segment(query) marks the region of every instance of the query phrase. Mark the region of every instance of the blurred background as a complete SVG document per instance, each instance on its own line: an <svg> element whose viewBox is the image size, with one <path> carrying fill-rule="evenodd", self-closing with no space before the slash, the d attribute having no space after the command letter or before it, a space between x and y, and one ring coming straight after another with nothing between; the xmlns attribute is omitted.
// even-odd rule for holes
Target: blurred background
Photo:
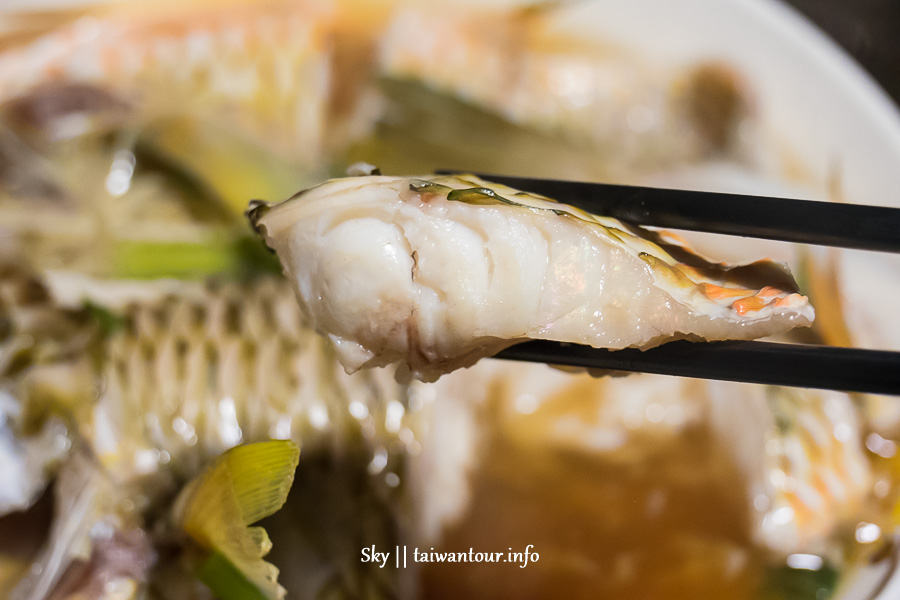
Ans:
<svg viewBox="0 0 900 600"><path fill-rule="evenodd" d="M880 83L896 102L900 103L900 30L900 3L896 0L859 0L853 3L840 0L787 0L788 3L801 11L853 55Z"/></svg>
<svg viewBox="0 0 900 600"><path fill-rule="evenodd" d="M397 12L379 14L378 0L324 0L134 0L135 13L105 17L65 29L82 0L0 0L0 260L0 342L19 354L0 367L0 599L25 576L15 599L86 597L111 574L136 594L146 584L153 598L207 597L191 562L201 555L169 507L222 452L242 442L288 437L304 447L288 506L266 523L285 587L298 597L365 598L428 597L547 597L636 599L726 597L733 600L863 599L897 563L893 535L900 525L900 406L895 401L641 376L599 381L538 367L463 372L425 389L367 372L347 377L321 338L304 326L293 293L243 216L249 198L280 199L366 159L390 173L418 173L442 166L493 172L899 205L900 123L889 106L811 34L761 0L601 0L570 3L574 15L555 37L551 12L474 14L489 2L454 0L443 13L428 0L397 0ZM792 263L819 312L815 334L828 344L899 349L900 266L868 253L819 256L803 249L747 245L730 240L704 250L737 262L770 255ZM838 42L900 103L900 0L786 0ZM452 549L537 548L546 559L522 572L423 566L421 573L382 570L358 559L363 545L393 548L407 540ZM67 503L78 485L92 511L74 512ZM128 569L89 569L121 554ZM48 42L27 44L50 28L65 31ZM41 544L51 556L66 556L44 567ZM584 41L568 35L583 24Z"/></svg>

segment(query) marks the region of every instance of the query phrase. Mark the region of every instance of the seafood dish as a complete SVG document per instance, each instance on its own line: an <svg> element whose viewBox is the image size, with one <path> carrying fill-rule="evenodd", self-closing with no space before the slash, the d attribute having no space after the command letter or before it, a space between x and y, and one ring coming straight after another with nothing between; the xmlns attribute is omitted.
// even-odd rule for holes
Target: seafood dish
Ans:
<svg viewBox="0 0 900 600"><path fill-rule="evenodd" d="M402 362L418 379L431 380L439 373L466 366L523 339L546 339L616 349L627 347L648 348L673 339L747 339L770 335L813 322L813 310L781 267L765 260L736 269L709 262L682 247L667 244L647 231L472 176L444 176L417 178L365 176L328 181L275 205L257 205L249 211L251 221L283 261L288 277L295 282L301 306L313 325L330 339L347 370ZM761 281L780 286L754 284Z"/></svg>
<svg viewBox="0 0 900 600"><path fill-rule="evenodd" d="M900 513L900 413L884 397L641 375L623 377L490 359L495 352L525 339L549 339L612 348L646 348L672 340L775 338L853 346L865 334L839 286L843 276L832 253L727 242L634 226L468 175L430 176L437 168L643 185L728 176L768 189L824 185L801 176L762 127L765 90L724 55L663 62L614 41L568 34L561 22L590 2L454 6L385 0L163 0L159 2L84 0L0 6L0 597L12 600L366 598L689 598L858 600L851 583L862 568L890 568ZM824 183L842 201L839 176Z"/></svg>

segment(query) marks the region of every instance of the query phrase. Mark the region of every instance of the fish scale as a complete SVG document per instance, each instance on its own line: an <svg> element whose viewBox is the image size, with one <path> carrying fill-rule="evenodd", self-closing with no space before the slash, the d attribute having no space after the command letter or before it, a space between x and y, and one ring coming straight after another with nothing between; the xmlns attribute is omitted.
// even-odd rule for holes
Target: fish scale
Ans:
<svg viewBox="0 0 900 600"><path fill-rule="evenodd" d="M158 470L176 469L180 477L189 476L226 449L239 443L286 437L311 450L363 443L372 457L380 447L389 450L392 461L405 451L405 443L395 444L399 430L414 427L415 416L409 412L409 386L398 384L390 373L370 372L346 375L326 341L305 324L289 284L279 277L262 277L250 284L220 283L194 287L187 293L129 303L123 308L70 309L58 306L36 280L23 273L3 278L2 310L8 333L0 343L0 384L21 404L23 417L17 426L25 433L38 431L51 415L62 415L70 427L69 438L83 437L104 465L123 480L143 477ZM388 421L388 405L394 402L403 407L403 419ZM157 464L150 466L146 457L154 456ZM137 290L153 284L135 284Z"/></svg>
<svg viewBox="0 0 900 600"><path fill-rule="evenodd" d="M246 288L236 284L207 286L199 297L167 297L155 302L129 305L125 310L121 325L105 340L105 355L99 375L103 391L95 410L144 415L130 420L123 414L118 420L119 432L111 439L94 432L95 446L108 449L100 456L127 471L138 452L149 449L165 450L175 464L200 464L238 443L284 436L289 423L290 438L304 445L315 445L332 436L343 439L365 429L372 440L385 436L386 405L392 400L407 405L407 388L390 378L368 373L346 376L323 339L306 326L287 283L271 277ZM367 416L360 419L347 412L351 400L364 404ZM325 409L328 422L312 421L311 414L318 406Z"/></svg>

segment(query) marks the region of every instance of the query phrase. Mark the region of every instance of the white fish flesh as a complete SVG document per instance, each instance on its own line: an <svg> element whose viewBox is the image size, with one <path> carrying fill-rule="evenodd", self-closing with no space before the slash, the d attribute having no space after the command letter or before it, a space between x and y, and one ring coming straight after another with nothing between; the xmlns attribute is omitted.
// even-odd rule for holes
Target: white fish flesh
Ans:
<svg viewBox="0 0 900 600"><path fill-rule="evenodd" d="M301 306L319 332L330 337L347 371L394 363L405 364L416 378L429 381L525 339L547 339L615 349L630 347L649 348L674 339L710 340L759 338L812 323L814 312L783 266L767 260L735 268L709 262L679 245L662 241L666 235L627 226L614 219L595 216L563 204L469 176L394 177L369 176L328 181L275 205L258 205L250 210L251 221L277 253L289 277L295 282Z"/></svg>

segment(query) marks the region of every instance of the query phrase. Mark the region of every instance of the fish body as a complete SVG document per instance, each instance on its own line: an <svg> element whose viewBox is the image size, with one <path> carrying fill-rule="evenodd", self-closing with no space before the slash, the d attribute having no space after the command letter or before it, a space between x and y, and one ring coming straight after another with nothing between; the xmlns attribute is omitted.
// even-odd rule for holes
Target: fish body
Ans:
<svg viewBox="0 0 900 600"><path fill-rule="evenodd" d="M742 155L738 127L752 121L752 103L743 80L732 70L716 63L666 69L644 63L637 55L606 45L574 39L553 31L555 13L566 13L565 3L548 3L516 10L475 9L450 13L425 7L410 7L397 11L380 43L380 69L394 79L412 79L498 114L512 122L540 131L553 132L582 147L599 151L605 164L654 166L689 161L712 155Z"/></svg>
<svg viewBox="0 0 900 600"><path fill-rule="evenodd" d="M30 507L50 479L57 479L59 511L47 544L30 575L20 584L15 599L37 600L66 581L66 573L93 559L101 562L121 544L137 544L136 565L120 577L133 595L145 590L153 564L193 581L179 561L155 554L159 536L173 535L169 509L177 492L226 451L242 444L271 440L289 440L302 447L309 469L322 468L327 477L341 478L342 466L317 466L317 457L335 455L362 461L366 508L379 516L380 536L394 535L395 517L404 504L384 500L402 495L401 481L407 458L418 450L418 413L410 404L411 391L386 371L346 375L326 342L305 324L288 283L280 277L260 277L251 284L170 282L91 283L66 293L48 290L38 279L7 273L3 318L12 325L0 341L0 388L18 410L0 425L0 441L10 440L9 457L27 459L31 470L4 470L0 476L5 491L23 490L11 503L4 497L3 513ZM83 582L93 585L110 574L100 568ZM6 457L5 443L0 445L0 462Z"/></svg>
<svg viewBox="0 0 900 600"><path fill-rule="evenodd" d="M271 143L289 144L292 152L309 160L322 148L328 98L328 40L334 12L327 2L268 2L233 2L218 7L203 3L188 3L168 10L119 6L77 20L21 48L0 55L0 101L8 101L56 83L76 83L101 87L127 103L140 105L146 118L189 111L203 114L204 118L228 119L230 125ZM52 117L46 111L35 117Z"/></svg>

